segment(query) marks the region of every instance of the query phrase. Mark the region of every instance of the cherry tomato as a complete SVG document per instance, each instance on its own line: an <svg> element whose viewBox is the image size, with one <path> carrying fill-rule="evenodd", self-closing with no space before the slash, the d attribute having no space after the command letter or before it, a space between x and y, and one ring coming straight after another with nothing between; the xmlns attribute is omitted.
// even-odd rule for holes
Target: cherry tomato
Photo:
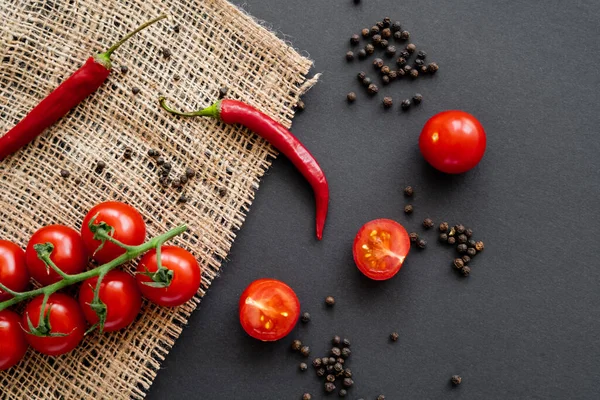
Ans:
<svg viewBox="0 0 600 400"><path fill-rule="evenodd" d="M54 247L49 257L59 269L68 274L76 274L82 272L86 268L87 262L87 254L85 250L81 236L77 231L69 227L61 225L50 225L41 228L33 234L27 246L26 253L26 259L27 267L31 276L41 284L46 286L59 281L62 279L52 268L47 268L43 261L39 259L37 253L34 248L34 245L39 244L51 243Z"/></svg>
<svg viewBox="0 0 600 400"><path fill-rule="evenodd" d="M0 282L8 288L14 291L19 292L25 290L29 282L29 273L27 270L25 253L20 247L13 243L5 240L0 240ZM11 295L0 290L0 302L10 299Z"/></svg>
<svg viewBox="0 0 600 400"><path fill-rule="evenodd" d="M483 157L486 147L486 134L480 122L472 115L466 112L453 110L439 113L430 118L420 134L419 145L421 152L427 162L437 169L445 173L456 174L465 172L476 166Z"/></svg>
<svg viewBox="0 0 600 400"><path fill-rule="evenodd" d="M173 246L161 246L161 260L162 266L173 272L173 277L168 287L153 287L146 284L153 282L151 278L143 273L148 272L156 272L158 269L156 251L152 250L145 254L139 262L136 275L137 284L143 295L151 301L156 304L167 307L175 307L183 304L192 298L197 292L199 288L201 280L201 270L194 256L189 252L179 247Z"/></svg>
<svg viewBox="0 0 600 400"><path fill-rule="evenodd" d="M410 238L405 228L397 222L387 219L377 219L366 223L359 230L355 238L353 246L353 253L355 262L359 270L366 276L374 280L386 280L396 275L401 268L410 249Z"/></svg>
<svg viewBox="0 0 600 400"><path fill-rule="evenodd" d="M104 326L104 331L110 332L119 330L131 324L139 313L141 306L141 294L137 286L136 281L131 275L123 271L113 270L105 275L100 285L99 298L106 306L106 318ZM94 277L83 282L79 292L79 304L87 321L92 325L98 323L99 319L96 313L89 305L93 301L94 293L97 283L98 278Z"/></svg>
<svg viewBox="0 0 600 400"><path fill-rule="evenodd" d="M62 293L53 293L48 300L45 309L45 314L50 313L49 318L51 329L50 333L58 333L65 334L65 336L41 337L28 332L25 336L28 343L36 350L43 354L52 356L56 356L70 352L80 343L84 336L86 329L86 323L82 312L76 300ZM24 329L29 330L29 326L27 320L28 315L34 327L38 326L41 308L44 296L41 295L34 298L26 307L23 315L21 324Z"/></svg>
<svg viewBox="0 0 600 400"><path fill-rule="evenodd" d="M106 241L102 249L94 254L94 253L101 244L100 240L94 240L93 235L88 226L91 219L97 215L94 224L104 222L112 227L114 230L112 237L117 240L127 245L139 245L144 242L146 234L146 225L140 213L132 207L124 203L112 201L108 201L97 205L90 210L84 219L81 232L85 246L91 256L102 264L106 263L125 253L124 249L112 243Z"/></svg>
<svg viewBox="0 0 600 400"><path fill-rule="evenodd" d="M239 316L242 327L250 336L263 341L273 341L281 339L290 333L298 321L300 310L300 303L294 291L287 285L279 280L271 279L260 279L251 283L242 294L239 303Z"/></svg>
<svg viewBox="0 0 600 400"><path fill-rule="evenodd" d="M20 324L20 319L19 315L12 311L8 310L2 310L0 313L0 371L8 369L12 367L22 359L27 349L28 345L25 338L25 334Z"/></svg>

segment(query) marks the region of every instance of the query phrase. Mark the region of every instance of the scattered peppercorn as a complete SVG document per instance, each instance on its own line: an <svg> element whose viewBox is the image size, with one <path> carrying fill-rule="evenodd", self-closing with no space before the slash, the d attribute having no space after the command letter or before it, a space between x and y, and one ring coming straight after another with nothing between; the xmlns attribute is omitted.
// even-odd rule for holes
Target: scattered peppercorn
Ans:
<svg viewBox="0 0 600 400"><path fill-rule="evenodd" d="M431 63L429 64L428 65L428 69L430 73L434 73L438 71L439 70L439 66L435 63Z"/></svg>
<svg viewBox="0 0 600 400"><path fill-rule="evenodd" d="M125 65L121 65L120 68L120 72L124 74L128 72L128 67Z"/></svg>
<svg viewBox="0 0 600 400"><path fill-rule="evenodd" d="M193 178L195 176L195 172L193 168L187 167L185 171L185 175L189 178Z"/></svg>
<svg viewBox="0 0 600 400"><path fill-rule="evenodd" d="M419 239L417 242L417 246L421 249L427 248L426 247L427 243L428 242L423 239Z"/></svg>
<svg viewBox="0 0 600 400"><path fill-rule="evenodd" d="M158 152L154 149L149 149L147 153L149 157L154 157L158 155Z"/></svg>
<svg viewBox="0 0 600 400"><path fill-rule="evenodd" d="M441 224L440 222L439 228L440 232L447 232L449 228L449 224L446 222L442 222Z"/></svg>
<svg viewBox="0 0 600 400"><path fill-rule="evenodd" d="M434 224L433 220L430 218L425 218L423 222L423 227L427 229L433 228Z"/></svg>
<svg viewBox="0 0 600 400"><path fill-rule="evenodd" d="M173 178L172 186L176 188L181 187L181 182L179 178L175 178L174 180Z"/></svg>
<svg viewBox="0 0 600 400"><path fill-rule="evenodd" d="M385 400L385 396L381 394L381 395L378 396L376 400Z"/></svg>
<svg viewBox="0 0 600 400"><path fill-rule="evenodd" d="M444 242L443 243L447 242L448 238L448 237L447 233L441 233L439 236L439 238L440 242Z"/></svg>
<svg viewBox="0 0 600 400"><path fill-rule="evenodd" d="M410 35L409 31L405 31L407 30L401 32L401 40L408 40L410 36Z"/></svg>
<svg viewBox="0 0 600 400"><path fill-rule="evenodd" d="M339 397L345 397L347 395L347 391L345 389L341 389L339 392Z"/></svg>
<svg viewBox="0 0 600 400"><path fill-rule="evenodd" d="M132 89L132 93L135 95L139 94L140 93L140 89L137 87L133 87Z"/></svg>
<svg viewBox="0 0 600 400"><path fill-rule="evenodd" d="M309 322L311 318L310 313L306 312L303 312L301 316L301 320L304 324L305 323Z"/></svg>
<svg viewBox="0 0 600 400"><path fill-rule="evenodd" d="M389 41L385 39L382 39L379 43L379 47L383 49L386 49L389 45Z"/></svg>
<svg viewBox="0 0 600 400"><path fill-rule="evenodd" d="M368 87L372 82L371 78L367 77L362 81L363 85Z"/></svg>
<svg viewBox="0 0 600 400"><path fill-rule="evenodd" d="M356 94L353 92L351 92L347 94L347 100L349 103L353 103L356 99Z"/></svg>
<svg viewBox="0 0 600 400"><path fill-rule="evenodd" d="M411 186L406 186L404 189L404 195L408 197L412 197L414 194L414 188Z"/></svg>
<svg viewBox="0 0 600 400"><path fill-rule="evenodd" d="M389 28L391 25L391 18L389 17L384 17L382 21L383 23L384 28Z"/></svg>
<svg viewBox="0 0 600 400"><path fill-rule="evenodd" d="M384 29L385 25L383 21L378 21L376 24L376 25L379 29L380 31Z"/></svg>
<svg viewBox="0 0 600 400"><path fill-rule="evenodd" d="M361 35L366 38L367 37L370 35L370 30L367 28L365 28L361 30Z"/></svg>
<svg viewBox="0 0 600 400"><path fill-rule="evenodd" d="M302 397L302 400L312 400L312 398L311 394L307 393L304 393Z"/></svg>
<svg viewBox="0 0 600 400"><path fill-rule="evenodd" d="M412 214L414 210L414 209L413 205L409 204L407 204L404 208L404 212L407 214Z"/></svg>
<svg viewBox="0 0 600 400"><path fill-rule="evenodd" d="M381 31L381 37L387 39L389 39L391 37L392 33L390 29L388 28L386 28Z"/></svg>
<svg viewBox="0 0 600 400"><path fill-rule="evenodd" d="M375 84L370 84L368 87L368 92L370 95L374 95L378 93L379 89L378 88Z"/></svg>
<svg viewBox="0 0 600 400"><path fill-rule="evenodd" d="M71 175L69 171L64 169L63 168L60 172L60 176L63 178L67 178Z"/></svg>
<svg viewBox="0 0 600 400"><path fill-rule="evenodd" d="M484 250L484 242L482 241L477 241L475 245L475 249L478 251L480 251Z"/></svg>
<svg viewBox="0 0 600 400"><path fill-rule="evenodd" d="M335 382L335 376L332 374L330 374L326 376L326 380L329 382Z"/></svg>
<svg viewBox="0 0 600 400"><path fill-rule="evenodd" d="M367 56L366 50L364 49L360 49L357 54L358 54L359 59L365 59Z"/></svg>
<svg viewBox="0 0 600 400"><path fill-rule="evenodd" d="M405 76L406 73L404 69L402 68L398 70L397 71L398 77L402 77Z"/></svg>
<svg viewBox="0 0 600 400"><path fill-rule="evenodd" d="M416 45L412 43L411 43L406 46L406 51L411 54L415 52L416 50Z"/></svg>
<svg viewBox="0 0 600 400"><path fill-rule="evenodd" d="M304 357L308 357L310 354L310 350L309 346L303 346L300 348L300 352Z"/></svg>
<svg viewBox="0 0 600 400"><path fill-rule="evenodd" d="M390 79L388 75L384 75L384 77L383 75L381 79L383 84L384 85L388 85L390 81Z"/></svg>
<svg viewBox="0 0 600 400"><path fill-rule="evenodd" d="M406 73L410 73L412 71L412 67L409 65L405 65L403 68Z"/></svg>
<svg viewBox="0 0 600 400"><path fill-rule="evenodd" d="M401 23L398 21L396 21L391 24L391 30L394 32L401 31Z"/></svg>
<svg viewBox="0 0 600 400"><path fill-rule="evenodd" d="M465 234L468 238L472 238L471 237L473 234L473 230L471 229L465 229Z"/></svg>
<svg viewBox="0 0 600 400"><path fill-rule="evenodd" d="M469 247L467 250L467 255L471 257L473 257L477 254L477 250L475 248Z"/></svg>
<svg viewBox="0 0 600 400"><path fill-rule="evenodd" d="M299 369L302 371L306 371L308 367L306 363L303 362L299 364Z"/></svg>
<svg viewBox="0 0 600 400"><path fill-rule="evenodd" d="M373 35L372 39L372 43L376 46L379 45L382 39L381 35L377 34L378 35Z"/></svg>
<svg viewBox="0 0 600 400"><path fill-rule="evenodd" d="M468 255L463 255L462 258L464 264L468 264L471 260L470 256Z"/></svg>
<svg viewBox="0 0 600 400"><path fill-rule="evenodd" d="M131 147L126 147L124 152L123 157L126 159L131 159L132 157L132 153L133 151Z"/></svg>
<svg viewBox="0 0 600 400"><path fill-rule="evenodd" d="M222 99L226 97L228 93L228 87L222 87L219 89L218 98L221 99Z"/></svg>
<svg viewBox="0 0 600 400"><path fill-rule="evenodd" d="M457 238L458 243L463 244L467 243L467 239L466 235L462 234L459 234Z"/></svg>
<svg viewBox="0 0 600 400"><path fill-rule="evenodd" d="M416 93L413 97L413 102L416 106L417 105L421 104L423 97L420 93ZM446 229L447 231L447 228Z"/></svg>
<svg viewBox="0 0 600 400"><path fill-rule="evenodd" d="M416 232L412 232L409 234L409 238L412 243L416 243L419 237L419 236Z"/></svg>
<svg viewBox="0 0 600 400"><path fill-rule="evenodd" d="M336 358L331 356L329 358L329 365L333 365L332 366L336 363Z"/></svg>
<svg viewBox="0 0 600 400"><path fill-rule="evenodd" d="M399 334L396 332L394 332L390 334L390 339L395 342L399 339Z"/></svg>
<svg viewBox="0 0 600 400"><path fill-rule="evenodd" d="M75 184L79 185L82 182L80 178L75 178L75 181L74 179Z"/></svg>
<svg viewBox="0 0 600 400"><path fill-rule="evenodd" d="M459 269L459 270L463 268L465 264L462 258L456 258L455 260L454 258L453 264L454 268Z"/></svg>
<svg viewBox="0 0 600 400"><path fill-rule="evenodd" d="M449 236L448 239L448 244L453 245L456 243L456 238L453 236Z"/></svg>
<svg viewBox="0 0 600 400"><path fill-rule="evenodd" d="M454 386L458 385L462 382L462 378L458 375L454 375L451 377L451 381Z"/></svg>
<svg viewBox="0 0 600 400"><path fill-rule="evenodd" d="M354 55L353 51L348 51L345 56L347 61L351 61L354 60Z"/></svg>
<svg viewBox="0 0 600 400"><path fill-rule="evenodd" d="M458 243L457 248L458 253L462 254L467 252L467 245L465 244L459 244Z"/></svg>
<svg viewBox="0 0 600 400"><path fill-rule="evenodd" d="M400 40L405 40L402 36L402 32L398 31L396 31L393 35L395 40L399 41Z"/></svg>
<svg viewBox="0 0 600 400"><path fill-rule="evenodd" d="M373 65L375 69L377 69L381 70L381 69L384 65L384 61L380 58L375 58L373 61Z"/></svg>
<svg viewBox="0 0 600 400"><path fill-rule="evenodd" d="M392 81L396 79L397 77L397 72L392 70L393 71L390 71L388 75L386 76L388 76L390 81Z"/></svg>
<svg viewBox="0 0 600 400"><path fill-rule="evenodd" d="M351 378L352 376L352 371L348 368L346 368L343 373L343 376L346 378Z"/></svg>
<svg viewBox="0 0 600 400"><path fill-rule="evenodd" d="M344 347L342 350L342 354L340 355L344 358L348 358L351 354L351 350L348 347Z"/></svg>
<svg viewBox="0 0 600 400"><path fill-rule="evenodd" d="M343 372L343 368L342 363L340 363L336 362L334 365L334 371L339 374Z"/></svg>
<svg viewBox="0 0 600 400"><path fill-rule="evenodd" d="M331 382L326 382L324 386L325 391L329 393L333 392L336 389L335 385Z"/></svg>
<svg viewBox="0 0 600 400"><path fill-rule="evenodd" d="M183 194L180 194L182 195L178 198L177 202L180 203L187 203L188 199L188 197Z"/></svg>
<svg viewBox="0 0 600 400"><path fill-rule="evenodd" d="M319 368L323 365L322 362L321 358L315 358L312 362L313 367L318 368Z"/></svg>
<svg viewBox="0 0 600 400"><path fill-rule="evenodd" d="M428 67L424 65L420 67L419 66L419 70L421 74L425 74L429 72Z"/></svg>
<svg viewBox="0 0 600 400"><path fill-rule="evenodd" d="M321 377L325 376L326 371L325 368L318 368L316 371L317 376Z"/></svg>
<svg viewBox="0 0 600 400"><path fill-rule="evenodd" d="M302 342L299 340L297 339L292 341L291 348L294 351L298 351L300 350L302 346Z"/></svg>
<svg viewBox="0 0 600 400"><path fill-rule="evenodd" d="M105 169L106 165L107 164L103 161L97 161L96 168L95 167L95 172L100 173Z"/></svg>
<svg viewBox="0 0 600 400"><path fill-rule="evenodd" d="M414 62L415 66L419 68L425 64L423 60L421 59L416 59Z"/></svg>
<svg viewBox="0 0 600 400"><path fill-rule="evenodd" d="M352 346L351 345L351 343L349 339L345 338L342 341L343 346L348 347Z"/></svg>
<svg viewBox="0 0 600 400"><path fill-rule="evenodd" d="M336 357L340 357L341 355L341 349L338 347L333 347L330 352L331 352L332 355Z"/></svg>
<svg viewBox="0 0 600 400"><path fill-rule="evenodd" d="M336 346L340 344L341 344L341 339L342 341L341 337L336 335L332 339L332 344Z"/></svg>
<svg viewBox="0 0 600 400"><path fill-rule="evenodd" d="M342 366L345 362L345 360L343 358L339 357L336 360L336 362L342 364Z"/></svg>
<svg viewBox="0 0 600 400"><path fill-rule="evenodd" d="M297 103L295 104L294 109L297 111L302 111L306 108L305 103L301 100L299 99Z"/></svg>
<svg viewBox="0 0 600 400"><path fill-rule="evenodd" d="M391 72L390 67L386 65L385 65L383 66L382 66L380 71L381 71L382 74L387 75Z"/></svg>
<svg viewBox="0 0 600 400"><path fill-rule="evenodd" d="M396 47L394 46L388 46L386 49L386 55L389 57L391 57L395 55L396 51Z"/></svg>
<svg viewBox="0 0 600 400"><path fill-rule="evenodd" d="M454 227L456 232L459 234L463 234L464 233L466 228L461 224L459 224Z"/></svg>
<svg viewBox="0 0 600 400"><path fill-rule="evenodd" d="M419 73L416 69L412 69L410 72L410 74L411 78L415 79L418 78L419 74Z"/></svg>
<svg viewBox="0 0 600 400"><path fill-rule="evenodd" d="M225 197L227 195L228 191L227 189L222 187L223 188L219 188L218 192L220 197Z"/></svg>
<svg viewBox="0 0 600 400"><path fill-rule="evenodd" d="M354 382L351 378L344 378L343 381L343 386L348 388L352 386L353 386Z"/></svg>
<svg viewBox="0 0 600 400"><path fill-rule="evenodd" d="M425 59L427 55L425 51L421 50L417 53L417 56L418 58L423 60Z"/></svg>
<svg viewBox="0 0 600 400"><path fill-rule="evenodd" d="M367 76L365 72L363 71L362 71L357 74L357 78L362 84L362 82Z"/></svg>
<svg viewBox="0 0 600 400"><path fill-rule="evenodd" d="M163 48L162 50L162 54L164 58L168 58L171 57L172 53L170 49L166 48Z"/></svg>
<svg viewBox="0 0 600 400"><path fill-rule="evenodd" d="M399 53L399 56L403 58L408 62L408 60L410 57L410 53L407 52L409 51L403 50Z"/></svg>
<svg viewBox="0 0 600 400"><path fill-rule="evenodd" d="M173 26L173 28L172 28L175 33L179 33L180 31L180 25L176 24L178 25Z"/></svg>
<svg viewBox="0 0 600 400"><path fill-rule="evenodd" d="M406 61L407 62L405 58L403 57L398 57L396 61L396 63L397 65L402 67L402 66L406 65Z"/></svg>
<svg viewBox="0 0 600 400"><path fill-rule="evenodd" d="M353 34L350 39L350 43L353 45L357 45L359 43L360 39L359 35L355 34Z"/></svg>
<svg viewBox="0 0 600 400"><path fill-rule="evenodd" d="M335 304L335 300L333 296L327 296L325 299L326 306L327 305L331 307Z"/></svg>
<svg viewBox="0 0 600 400"><path fill-rule="evenodd" d="M391 97L387 97L387 96L383 98L383 104L384 108L388 109L393 106L393 101ZM388 79L389 81L389 78Z"/></svg>
<svg viewBox="0 0 600 400"><path fill-rule="evenodd" d="M371 27L370 32L371 35L375 35L380 33L380 30L378 26L376 24L375 26Z"/></svg>

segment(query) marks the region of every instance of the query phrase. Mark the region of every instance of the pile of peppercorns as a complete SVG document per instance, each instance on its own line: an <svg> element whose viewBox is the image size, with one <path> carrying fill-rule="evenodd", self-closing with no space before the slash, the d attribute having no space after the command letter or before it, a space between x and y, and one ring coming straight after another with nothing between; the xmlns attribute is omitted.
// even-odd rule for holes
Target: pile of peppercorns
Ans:
<svg viewBox="0 0 600 400"><path fill-rule="evenodd" d="M355 34L351 36L350 43L353 47L359 45L361 38L371 41L357 52L357 57L362 60L375 53L376 49L384 50L388 59L398 56L395 61L395 65L386 65L382 58L375 58L373 65L380 75L382 84L387 85L394 81L407 77L414 79L427 74L433 74L438 71L439 67L435 62L426 63L427 54L424 50L417 51L416 44L408 43L403 50L397 51L396 46L390 43L392 39L396 42L408 42L411 33L402 29L400 22L392 22L389 17L385 17L382 21L378 21L371 29L365 28L361 30L361 35ZM372 97L379 92L379 88L365 72L361 72L356 76ZM404 99L401 103L401 108L406 111L413 105L419 105L424 98L421 94L417 93L410 99ZM383 100L383 105L387 110L393 106L393 99L387 95ZM346 60L350 62L355 59L355 51L347 51ZM356 100L356 95L353 91L347 94L347 100L351 103ZM413 60L410 59L413 54L417 57Z"/></svg>
<svg viewBox="0 0 600 400"><path fill-rule="evenodd" d="M159 183L166 188L170 186L180 191L182 191L185 184L187 184L190 179L194 177L196 173L192 168L188 167L185 169L185 173L172 179L170 177L172 170L172 164L163 157L158 150L150 149L147 154L154 159L159 167ZM177 201L179 203L186 203L188 200L187 196L182 192Z"/></svg>

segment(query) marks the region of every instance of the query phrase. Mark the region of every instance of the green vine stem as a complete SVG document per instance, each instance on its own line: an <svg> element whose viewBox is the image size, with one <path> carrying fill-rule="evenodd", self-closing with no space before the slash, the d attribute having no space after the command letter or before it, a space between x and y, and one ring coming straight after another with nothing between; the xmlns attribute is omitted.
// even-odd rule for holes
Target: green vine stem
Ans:
<svg viewBox="0 0 600 400"><path fill-rule="evenodd" d="M0 303L0 311L31 298L42 294L47 298L52 294L66 287L97 276L102 278L107 273L118 266L134 259L152 249L159 249L164 242L173 238L181 234L187 230L187 225L181 225L151 239L143 244L136 246L124 246L126 252L120 256L107 263L90 270L78 274L70 275L64 274L62 280L48 286L25 292L15 292L0 283L0 289L12 295L12 298ZM107 232L98 232L99 239L110 240L112 239ZM55 266L51 262L47 263L54 269ZM43 260L49 262L49 255ZM98 283L102 280L99 278Z"/></svg>

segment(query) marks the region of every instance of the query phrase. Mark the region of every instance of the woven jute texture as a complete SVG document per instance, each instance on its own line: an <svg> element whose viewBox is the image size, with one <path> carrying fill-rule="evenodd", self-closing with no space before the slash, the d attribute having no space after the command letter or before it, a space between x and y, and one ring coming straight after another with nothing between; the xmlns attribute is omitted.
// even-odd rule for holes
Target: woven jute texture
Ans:
<svg viewBox="0 0 600 400"><path fill-rule="evenodd" d="M145 215L149 238L182 223L189 224L189 231L172 242L193 252L203 269L202 287L197 297L185 305L171 310L145 303L137 322L121 332L89 335L78 349L67 355L51 359L30 349L18 366L0 373L0 399L21 399L144 398L162 362L222 264L251 204L260 179L276 154L271 145L245 129L202 118L181 119L162 112L157 103L158 93L165 94L176 107L190 110L213 103L221 86L230 87L228 96L247 102L289 127L293 116L293 104L313 82L305 78L312 63L244 13L224 0L118 0L1 0L0 5L0 134L7 131L46 95L93 54L103 51L126 32L163 12L170 16L135 36L113 55L113 72L104 86L23 150L0 163L0 237L25 246L30 235L41 226L58 223L80 228L85 213L98 202L114 199L130 203ZM150 148L157 149L173 167L172 177L181 175L188 166L198 171L183 190L189 202L176 204L181 193L172 188L164 189L159 183L159 166L146 154ZM134 150L131 161L122 157L127 146ZM97 161L104 161L107 167L100 173L95 168ZM166 59L160 49L167 48L173 54ZM60 177L62 168L72 174L66 179ZM129 67L126 73L119 72L121 64ZM133 87L141 89L137 95L132 94Z"/></svg>

